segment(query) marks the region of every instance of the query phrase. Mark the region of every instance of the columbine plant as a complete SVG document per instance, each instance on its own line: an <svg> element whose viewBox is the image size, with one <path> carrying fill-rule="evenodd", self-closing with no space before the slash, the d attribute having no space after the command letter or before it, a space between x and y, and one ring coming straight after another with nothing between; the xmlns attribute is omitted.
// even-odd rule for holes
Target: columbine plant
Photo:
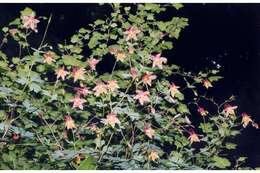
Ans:
<svg viewBox="0 0 260 173"><path fill-rule="evenodd" d="M182 4L139 4L130 6L115 4L109 4L113 10L110 17L104 20L99 19L85 28L81 28L66 44L51 45L45 41L51 21L49 16L45 31L39 31L44 34L39 46L29 42L37 36L38 23L44 23L45 17L38 17L34 11L28 8L21 12L21 16L10 23L8 27L3 28L3 36L0 55L0 77L1 81L0 94L1 164L0 169L215 169L234 168L238 169L245 159L244 157L234 158L228 157L228 150L234 150L236 146L231 140L240 133L240 129L252 125L255 129L259 127L246 112L241 116L237 113L238 107L233 104L233 96L222 103L217 103L212 97L207 95L205 91L214 89L215 82L221 79L217 70L202 71L197 74L183 71L180 66L167 64L167 60L175 58L165 54L165 50L173 49L173 42L178 38L180 33L188 24L188 19L174 16L169 20L165 21L159 19L159 15L168 11L181 8ZM10 42L15 42L19 53L14 57L10 57L5 51ZM105 60L115 64L106 72L101 73L98 67ZM82 53L84 49L88 50L86 55Z"/></svg>

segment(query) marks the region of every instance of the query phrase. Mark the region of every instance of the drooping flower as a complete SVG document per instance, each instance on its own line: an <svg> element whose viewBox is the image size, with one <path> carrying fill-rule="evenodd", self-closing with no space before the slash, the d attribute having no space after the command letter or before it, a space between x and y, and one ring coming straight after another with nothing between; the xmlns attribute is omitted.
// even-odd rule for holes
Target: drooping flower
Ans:
<svg viewBox="0 0 260 173"><path fill-rule="evenodd" d="M154 68L155 67L159 67L157 68L161 69L164 67L162 65L166 63L167 63L167 59L165 57L161 57L161 53L159 53L155 55L151 55L151 57L150 57L153 62L152 67Z"/></svg>
<svg viewBox="0 0 260 173"><path fill-rule="evenodd" d="M20 139L20 135L14 132L12 134L12 138L15 142L16 141Z"/></svg>
<svg viewBox="0 0 260 173"><path fill-rule="evenodd" d="M84 80L85 78L84 77L85 69L82 67L74 67L72 71L72 75L74 79L74 83L75 82L80 79L80 80Z"/></svg>
<svg viewBox="0 0 260 173"><path fill-rule="evenodd" d="M254 128L259 129L259 125L258 124L254 122L253 124L252 122L252 125Z"/></svg>
<svg viewBox="0 0 260 173"><path fill-rule="evenodd" d="M80 95L84 96L88 95L90 92L88 88L86 87L75 87L74 89L77 93L77 95L82 96Z"/></svg>
<svg viewBox="0 0 260 173"><path fill-rule="evenodd" d="M203 86L207 89L211 87L213 87L211 82L207 79L204 79L203 82Z"/></svg>
<svg viewBox="0 0 260 173"><path fill-rule="evenodd" d="M126 41L128 41L132 39L135 40L137 40L137 35L141 32L137 27L133 26L131 26L131 27L127 29L124 33L126 36Z"/></svg>
<svg viewBox="0 0 260 173"><path fill-rule="evenodd" d="M108 92L107 87L103 82L97 82L95 88L94 86L93 91L95 91L94 95L96 96L100 96L102 94L106 94Z"/></svg>
<svg viewBox="0 0 260 173"><path fill-rule="evenodd" d="M107 86L108 90L110 90L112 92L116 91L119 87L116 80L109 80L111 81L107 81Z"/></svg>
<svg viewBox="0 0 260 173"><path fill-rule="evenodd" d="M55 56L53 52L48 52L44 54L43 57L44 58L43 61L44 63L51 64L53 62L55 62L54 56Z"/></svg>
<svg viewBox="0 0 260 173"><path fill-rule="evenodd" d="M80 98L80 96L76 95L78 96L76 96L70 101L73 102L73 108L78 108L82 110L83 110L83 104L87 101L84 99Z"/></svg>
<svg viewBox="0 0 260 173"><path fill-rule="evenodd" d="M64 66L62 67L57 70L56 71L57 79L62 78L60 79L65 80L66 75L70 74L68 73L70 72L66 71Z"/></svg>
<svg viewBox="0 0 260 173"><path fill-rule="evenodd" d="M154 150L152 150L149 156L149 159L153 161L157 161L155 160L159 159L159 157L158 153Z"/></svg>
<svg viewBox="0 0 260 173"><path fill-rule="evenodd" d="M67 130L76 128L76 127L74 123L74 121L70 115L66 115L65 118L65 126L67 129Z"/></svg>
<svg viewBox="0 0 260 173"><path fill-rule="evenodd" d="M224 110L223 111L225 116L228 117L230 115L235 115L235 111L233 110L237 109L237 106L232 106L229 104L225 104L224 106Z"/></svg>
<svg viewBox="0 0 260 173"><path fill-rule="evenodd" d="M151 85L152 80L155 80L157 78L156 75L152 75L154 74L150 72L146 72L146 73L142 78L142 82L146 85L152 86Z"/></svg>
<svg viewBox="0 0 260 173"><path fill-rule="evenodd" d="M149 95L149 91L146 91L136 90L136 94L137 93L134 97L134 99L138 100L141 105L142 105L146 102L150 102L150 100L148 96Z"/></svg>
<svg viewBox="0 0 260 173"><path fill-rule="evenodd" d="M151 139L153 139L155 135L155 131L152 129L150 125L146 125L144 128L144 133Z"/></svg>
<svg viewBox="0 0 260 173"><path fill-rule="evenodd" d="M119 61L123 62L126 57L126 55L123 51L119 51L115 53L116 60Z"/></svg>
<svg viewBox="0 0 260 173"><path fill-rule="evenodd" d="M173 98L175 97L177 93L180 93L179 88L181 88L173 83L170 85L170 93Z"/></svg>
<svg viewBox="0 0 260 173"><path fill-rule="evenodd" d="M115 125L116 124L120 124L120 123L119 119L118 119L116 114L113 112L111 112L111 113L107 115L105 121L104 120L105 124L108 124L111 125L114 129Z"/></svg>
<svg viewBox="0 0 260 173"><path fill-rule="evenodd" d="M248 114L244 112L243 114L242 112L242 122L240 123L242 123L244 128L246 128L249 123L251 122L252 123L253 122L251 118Z"/></svg>
<svg viewBox="0 0 260 173"><path fill-rule="evenodd" d="M200 140L198 136L194 131L195 130L190 130L189 132L190 136L187 138L189 139L191 144L195 142L200 142Z"/></svg>
<svg viewBox="0 0 260 173"><path fill-rule="evenodd" d="M89 65L91 70L94 71L96 70L96 66L100 61L100 60L93 58L91 58L87 60L88 65Z"/></svg>
<svg viewBox="0 0 260 173"><path fill-rule="evenodd" d="M37 19L35 19L35 15L33 12L29 15L23 15L22 18L23 27L27 29L30 29L37 33L38 31L37 29L37 25L40 21Z"/></svg>
<svg viewBox="0 0 260 173"><path fill-rule="evenodd" d="M209 111L206 111L203 107L199 107L197 111L199 112L201 116L207 116L208 112Z"/></svg>
<svg viewBox="0 0 260 173"><path fill-rule="evenodd" d="M134 79L139 76L137 75L139 74L137 69L135 68L131 68L130 71L130 73L133 79Z"/></svg>

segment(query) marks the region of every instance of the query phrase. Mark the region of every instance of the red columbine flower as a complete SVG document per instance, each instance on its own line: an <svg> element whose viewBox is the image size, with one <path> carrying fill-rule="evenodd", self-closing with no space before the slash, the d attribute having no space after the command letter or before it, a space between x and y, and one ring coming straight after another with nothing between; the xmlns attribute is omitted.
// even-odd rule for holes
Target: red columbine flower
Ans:
<svg viewBox="0 0 260 173"><path fill-rule="evenodd" d="M240 123L242 123L244 128L246 128L249 123L251 122L252 123L253 122L251 118L248 114L244 112L243 114L242 112L242 122Z"/></svg>
<svg viewBox="0 0 260 173"><path fill-rule="evenodd" d="M177 93L180 93L179 88L181 88L173 83L170 85L170 93L173 98L174 98Z"/></svg>
<svg viewBox="0 0 260 173"><path fill-rule="evenodd" d="M65 116L65 126L67 129L67 130L76 128L75 123L74 125L74 121L70 115L66 115L68 116Z"/></svg>
<svg viewBox="0 0 260 173"><path fill-rule="evenodd" d="M208 110L207 112L203 107L199 107L198 109L198 113L199 112L201 116L206 116L208 114Z"/></svg>
<svg viewBox="0 0 260 173"><path fill-rule="evenodd" d="M81 95L85 96L89 94L90 92L87 87L75 87L74 89L80 97L80 95Z"/></svg>
<svg viewBox="0 0 260 173"><path fill-rule="evenodd" d="M136 79L134 78L138 77L138 70L135 68L131 68L130 71L130 73L133 79Z"/></svg>
<svg viewBox="0 0 260 173"><path fill-rule="evenodd" d="M65 70L63 69L65 69L64 65L63 67L58 69L59 70L56 70L57 79L62 78L60 79L65 80L66 75L67 75L70 73Z"/></svg>
<svg viewBox="0 0 260 173"><path fill-rule="evenodd" d="M237 109L237 106L232 106L229 104L225 104L224 106L224 110L223 110L226 117L230 115L235 115L235 111L233 110Z"/></svg>
<svg viewBox="0 0 260 173"><path fill-rule="evenodd" d="M152 86L151 85L152 80L155 80L156 79L156 75L154 75L150 72L146 72L146 73L142 78L142 82L146 85Z"/></svg>
<svg viewBox="0 0 260 173"><path fill-rule="evenodd" d="M37 27L37 25L40 21L36 19L35 20L35 15L36 14L32 13L29 15L23 15L22 18L23 27L27 29L31 29L35 32L37 33L38 32Z"/></svg>
<svg viewBox="0 0 260 173"><path fill-rule="evenodd" d="M207 89L211 87L213 87L211 82L207 79L203 80L203 86Z"/></svg>
<svg viewBox="0 0 260 173"><path fill-rule="evenodd" d="M84 76L85 70L83 67L74 67L72 73L73 79L74 77L74 82L75 82L80 79L83 80L84 80Z"/></svg>
<svg viewBox="0 0 260 173"><path fill-rule="evenodd" d="M160 70L161 69L164 68L161 66L165 63L167 63L167 59L165 57L161 57L161 53L159 53L155 55L151 55L151 57L150 57L153 62L152 66L153 68L157 66Z"/></svg>
<svg viewBox="0 0 260 173"><path fill-rule="evenodd" d="M146 125L144 128L144 133L151 139L153 139L155 135L155 131L152 129L150 125Z"/></svg>
<svg viewBox="0 0 260 173"><path fill-rule="evenodd" d="M96 96L100 96L101 94L105 94L109 91L107 91L107 86L102 82L97 82L96 86L94 87L93 91L95 91L94 95Z"/></svg>
<svg viewBox="0 0 260 173"><path fill-rule="evenodd" d="M149 156L149 159L153 161L157 161L155 160L159 159L159 157L158 153L154 150L152 150Z"/></svg>
<svg viewBox="0 0 260 173"><path fill-rule="evenodd" d="M50 63L55 62L55 59L52 57L54 57L54 53L52 52L48 52L43 55L44 59L43 62L48 64L52 64Z"/></svg>
<svg viewBox="0 0 260 173"><path fill-rule="evenodd" d="M133 26L131 27L123 33L126 35L126 41L128 41L132 39L135 40L137 40L137 35L141 32L137 27Z"/></svg>
<svg viewBox="0 0 260 173"><path fill-rule="evenodd" d="M104 119L105 124L108 124L111 125L114 129L115 125L116 124L120 124L120 123L119 119L118 119L116 114L112 112L111 113L107 115L105 121Z"/></svg>
<svg viewBox="0 0 260 173"><path fill-rule="evenodd" d="M76 96L70 101L73 102L73 108L78 108L82 110L83 110L83 104L87 101L85 99L81 99L80 96Z"/></svg>
<svg viewBox="0 0 260 173"><path fill-rule="evenodd" d="M134 95L134 99L138 100L141 105L142 105L146 102L150 102L150 100L148 96L149 95L149 91L145 91L137 90L136 93L137 93L135 97Z"/></svg>
<svg viewBox="0 0 260 173"><path fill-rule="evenodd" d="M189 132L190 136L187 138L189 139L191 144L195 142L200 142L200 140L198 136L194 131L192 128Z"/></svg>
<svg viewBox="0 0 260 173"><path fill-rule="evenodd" d="M119 88L119 87L116 80L109 80L111 81L107 81L107 88L112 92L113 92Z"/></svg>
<svg viewBox="0 0 260 173"><path fill-rule="evenodd" d="M91 58L87 60L88 65L89 65L91 70L95 71L96 70L96 66L100 61L100 60L93 58Z"/></svg>
<svg viewBox="0 0 260 173"><path fill-rule="evenodd" d="M20 135L16 133L12 133L12 139L15 141L19 140L20 136Z"/></svg>

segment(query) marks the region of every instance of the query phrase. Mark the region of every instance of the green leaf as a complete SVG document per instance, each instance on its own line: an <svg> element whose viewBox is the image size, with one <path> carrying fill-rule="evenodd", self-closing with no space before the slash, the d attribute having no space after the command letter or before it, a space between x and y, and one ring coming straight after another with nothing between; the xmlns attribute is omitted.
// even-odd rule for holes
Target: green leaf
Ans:
<svg viewBox="0 0 260 173"><path fill-rule="evenodd" d="M212 160L214 161L214 166L219 167L217 168L222 168L223 169L229 167L231 164L229 160L225 158L217 156L214 156Z"/></svg>
<svg viewBox="0 0 260 173"><path fill-rule="evenodd" d="M208 78L210 82L217 81L223 78L224 77L218 76L212 76Z"/></svg>
<svg viewBox="0 0 260 173"><path fill-rule="evenodd" d="M96 162L95 158L90 156L90 157L87 158L83 161L81 163L77 169L80 170L95 170L96 168Z"/></svg>
<svg viewBox="0 0 260 173"><path fill-rule="evenodd" d="M185 104L180 103L177 108L177 111L183 114L188 113L186 114L190 114L190 112L188 108Z"/></svg>
<svg viewBox="0 0 260 173"><path fill-rule="evenodd" d="M35 15L35 12L30 8L26 7L23 11L19 12L21 13L21 16L31 15L31 14Z"/></svg>
<svg viewBox="0 0 260 173"><path fill-rule="evenodd" d="M63 57L62 55L62 60L65 65L74 66L78 66L83 67L86 65L83 63L75 57L68 55L64 55Z"/></svg>

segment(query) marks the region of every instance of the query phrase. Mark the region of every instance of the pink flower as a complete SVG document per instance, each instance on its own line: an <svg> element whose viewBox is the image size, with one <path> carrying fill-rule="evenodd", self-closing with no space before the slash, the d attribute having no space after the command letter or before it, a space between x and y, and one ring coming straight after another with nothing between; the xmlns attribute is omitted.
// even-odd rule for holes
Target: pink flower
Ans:
<svg viewBox="0 0 260 173"><path fill-rule="evenodd" d="M138 77L138 70L135 68L131 68L130 71L130 73L133 79L136 79L134 78Z"/></svg>
<svg viewBox="0 0 260 173"><path fill-rule="evenodd" d="M181 88L173 83L170 85L170 93L173 98L174 98L177 93L180 93L179 88Z"/></svg>
<svg viewBox="0 0 260 173"><path fill-rule="evenodd" d="M155 80L156 79L156 75L154 75L150 72L146 72L146 73L142 78L142 82L146 85L152 86L151 85L152 80Z"/></svg>
<svg viewBox="0 0 260 173"><path fill-rule="evenodd" d="M65 80L66 75L67 75L70 73L63 69L66 67L62 66L64 67L57 69L59 70L56 70L57 79L62 78L60 79Z"/></svg>
<svg viewBox="0 0 260 173"><path fill-rule="evenodd" d="M195 142L200 142L200 140L198 136L194 131L195 130L190 130L189 134L191 135L187 138L189 139L191 144Z"/></svg>
<svg viewBox="0 0 260 173"><path fill-rule="evenodd" d="M73 108L78 108L82 110L83 110L83 104L87 101L85 99L81 99L80 96L76 96L70 101L73 102Z"/></svg>
<svg viewBox="0 0 260 173"><path fill-rule="evenodd" d="M112 92L113 92L119 88L119 87L116 80L111 80L107 82L107 88Z"/></svg>
<svg viewBox="0 0 260 173"><path fill-rule="evenodd" d="M206 116L208 114L208 110L207 112L203 107L199 107L198 109L198 113L199 112L201 116Z"/></svg>
<svg viewBox="0 0 260 173"><path fill-rule="evenodd" d="M123 62L126 57L126 54L124 52L120 51L119 51L115 53L116 60L119 61Z"/></svg>
<svg viewBox="0 0 260 173"><path fill-rule="evenodd" d="M120 124L120 123L119 119L118 119L116 114L112 112L111 113L107 115L105 121L104 119L105 124L108 124L111 125L114 129L115 125L116 124Z"/></svg>
<svg viewBox="0 0 260 173"><path fill-rule="evenodd" d="M93 91L95 91L94 95L96 96L100 96L101 94L105 94L109 91L107 91L107 86L102 82L97 82L96 86L94 87Z"/></svg>
<svg viewBox="0 0 260 173"><path fill-rule="evenodd" d="M210 81L206 79L204 80L203 81L203 86L207 89L211 87L213 87Z"/></svg>
<svg viewBox="0 0 260 173"><path fill-rule="evenodd" d="M43 62L49 64L53 63L51 62L55 62L55 61L54 57L53 59L54 53L50 52L48 52L43 55L44 59Z"/></svg>
<svg viewBox="0 0 260 173"><path fill-rule="evenodd" d="M100 61L100 60L93 58L91 58L87 60L88 65L89 65L91 70L94 71L96 70L96 66Z"/></svg>
<svg viewBox="0 0 260 173"><path fill-rule="evenodd" d="M68 116L65 116L65 126L67 129L67 130L76 128L76 127L72 118L70 115L66 115Z"/></svg>
<svg viewBox="0 0 260 173"><path fill-rule="evenodd" d="M167 59L165 57L161 57L161 53L159 53L155 55L151 55L151 57L150 57L153 62L152 67L155 68L153 67L158 67L160 69L164 68L161 66L165 63L167 63Z"/></svg>
<svg viewBox="0 0 260 173"><path fill-rule="evenodd" d="M73 79L74 77L74 82L75 82L80 79L83 80L84 80L84 76L85 70L83 67L74 67L72 73Z"/></svg>
<svg viewBox="0 0 260 173"><path fill-rule="evenodd" d="M243 114L242 112L242 123L244 128L248 127L247 126L250 122L253 123L252 119L251 118L248 114L244 112Z"/></svg>
<svg viewBox="0 0 260 173"><path fill-rule="evenodd" d="M149 156L149 159L153 161L155 161L159 159L159 157L158 153L154 150L152 150Z"/></svg>
<svg viewBox="0 0 260 173"><path fill-rule="evenodd" d="M89 94L90 92L87 87L75 87L74 89L80 97L80 95L81 95L85 96Z"/></svg>
<svg viewBox="0 0 260 173"><path fill-rule="evenodd" d="M155 135L155 131L152 129L150 125L146 125L144 128L144 133L151 139L153 139Z"/></svg>
<svg viewBox="0 0 260 173"><path fill-rule="evenodd" d="M134 95L134 99L138 100L141 105L142 105L146 102L150 102L150 100L148 96L149 95L149 91L145 91L137 90L136 93L137 93L135 97Z"/></svg>
<svg viewBox="0 0 260 173"><path fill-rule="evenodd" d="M235 115L235 111L233 110L237 109L237 106L232 106L228 104L225 104L224 106L224 110L223 111L226 117L230 115Z"/></svg>
<svg viewBox="0 0 260 173"><path fill-rule="evenodd" d="M37 25L40 21L36 19L35 20L35 15L36 14L32 13L29 15L23 15L22 18L23 27L27 29L31 29L35 32L37 33L38 32L37 27Z"/></svg>
<svg viewBox="0 0 260 173"><path fill-rule="evenodd" d="M126 41L128 41L132 39L135 40L137 40L137 35L141 32L137 27L133 26L132 25L129 29L124 32L124 33L126 36Z"/></svg>

